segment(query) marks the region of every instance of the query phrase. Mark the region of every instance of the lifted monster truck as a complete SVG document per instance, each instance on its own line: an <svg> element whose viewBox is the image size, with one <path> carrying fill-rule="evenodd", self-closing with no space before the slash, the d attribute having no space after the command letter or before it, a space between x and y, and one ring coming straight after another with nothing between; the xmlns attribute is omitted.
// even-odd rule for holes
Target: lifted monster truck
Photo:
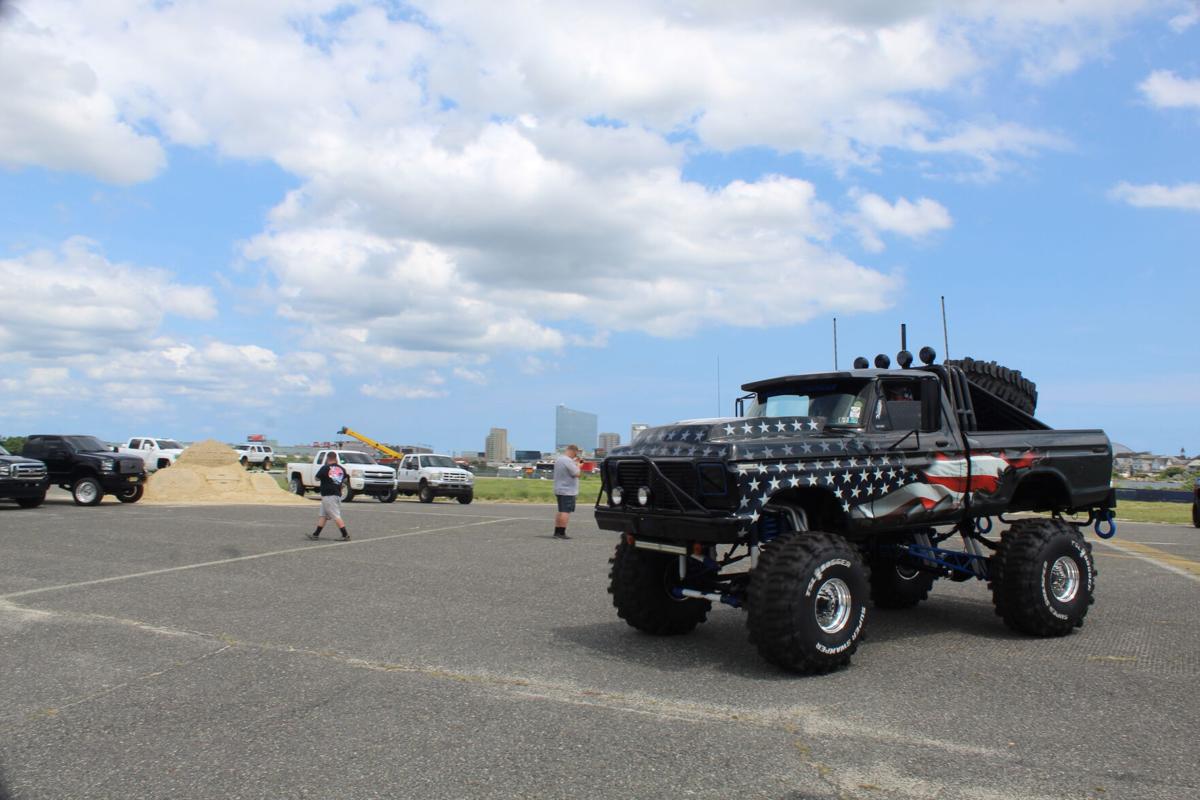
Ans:
<svg viewBox="0 0 1200 800"><path fill-rule="evenodd" d="M25 441L22 455L40 460L46 464L51 482L71 492L76 505L99 505L105 494L114 494L122 503L134 503L142 498L146 479L145 465L140 457L114 453L109 446L92 436L74 435L32 435Z"/></svg>
<svg viewBox="0 0 1200 800"><path fill-rule="evenodd" d="M765 660L797 673L823 673L847 664L867 629L868 599L885 608L907 608L925 599L936 578L987 580L997 613L1011 629L1035 636L1062 636L1081 626L1093 598L1096 570L1082 528L1092 523L1105 538L1114 534L1111 443L1101 430L1054 430L969 378L972 373L954 364L933 365L937 354L924 347L921 366L912 368L912 355L901 351L896 370L880 355L873 370L860 358L852 371L782 377L745 384L737 418L683 422L648 430L604 459L595 515L600 528L621 533L611 565L609 589L619 616L638 630L660 635L684 634L705 620L713 601L746 609L750 637ZM997 539L988 537L994 515L1009 526ZM1004 519L1011 512L1044 512L1047 516ZM961 538L962 550L945 547L953 536ZM1067 514L1086 514L1086 522L1066 518Z"/></svg>
<svg viewBox="0 0 1200 800"><path fill-rule="evenodd" d="M44 501L49 484L46 465L39 461L10 454L4 447L0 445L0 498L15 500L21 508L33 508L39 506Z"/></svg>

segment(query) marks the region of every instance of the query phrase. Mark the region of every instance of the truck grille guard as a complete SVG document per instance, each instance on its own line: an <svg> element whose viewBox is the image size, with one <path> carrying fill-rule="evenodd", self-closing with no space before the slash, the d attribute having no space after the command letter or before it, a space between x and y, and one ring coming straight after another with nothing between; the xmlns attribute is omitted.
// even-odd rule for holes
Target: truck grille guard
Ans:
<svg viewBox="0 0 1200 800"><path fill-rule="evenodd" d="M618 456L617 461L640 461L646 463L654 479L650 483L665 487L678 505L678 510L657 508L653 509L648 506L629 506L633 510L639 510L681 514L686 513L693 513L692 509L709 518L725 517L729 515L728 511L707 508L698 500L665 475L659 467L650 457L643 454ZM595 503L595 509L627 508L626 504L614 506L602 505L601 501L605 492L610 490L609 481L609 469L606 461L602 467L602 484ZM685 507L685 503L689 505L691 509Z"/></svg>

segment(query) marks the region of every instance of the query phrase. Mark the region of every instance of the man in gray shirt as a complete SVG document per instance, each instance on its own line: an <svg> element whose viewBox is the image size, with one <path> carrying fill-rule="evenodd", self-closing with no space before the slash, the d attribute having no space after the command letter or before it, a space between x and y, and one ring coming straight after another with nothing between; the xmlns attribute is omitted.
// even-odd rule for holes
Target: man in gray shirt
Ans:
<svg viewBox="0 0 1200 800"><path fill-rule="evenodd" d="M570 513L574 512L579 488L580 463L578 446L571 444L566 447L564 453L555 460L553 473L554 481L554 492L556 496L558 510L555 519L554 538L563 539L571 538L565 533Z"/></svg>

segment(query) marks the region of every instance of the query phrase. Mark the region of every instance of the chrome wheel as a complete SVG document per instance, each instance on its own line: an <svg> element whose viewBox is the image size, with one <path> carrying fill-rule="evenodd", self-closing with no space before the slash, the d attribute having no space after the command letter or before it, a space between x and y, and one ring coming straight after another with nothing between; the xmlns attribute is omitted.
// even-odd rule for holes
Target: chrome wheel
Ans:
<svg viewBox="0 0 1200 800"><path fill-rule="evenodd" d="M89 505L94 503L98 500L99 490L98 486L92 481L83 481L76 486L74 492L76 500L80 503L85 505Z"/></svg>
<svg viewBox="0 0 1200 800"><path fill-rule="evenodd" d="M821 585L817 592L814 612L816 624L826 634L837 633L845 627L850 617L852 604L852 594L846 582L839 578L830 578Z"/></svg>
<svg viewBox="0 0 1200 800"><path fill-rule="evenodd" d="M1078 591L1080 583L1080 570L1075 560L1068 556L1061 556L1052 563L1050 570L1050 590L1055 599L1061 603L1069 603L1074 599Z"/></svg>

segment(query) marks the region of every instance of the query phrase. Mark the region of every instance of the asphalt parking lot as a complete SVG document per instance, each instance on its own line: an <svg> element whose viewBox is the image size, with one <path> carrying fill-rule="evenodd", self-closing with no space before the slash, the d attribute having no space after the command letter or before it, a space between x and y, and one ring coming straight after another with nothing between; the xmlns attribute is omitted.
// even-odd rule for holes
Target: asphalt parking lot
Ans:
<svg viewBox="0 0 1200 800"><path fill-rule="evenodd" d="M651 798L1092 798L1187 798L1200 796L1196 683L1200 668L1200 531L1176 526L1124 524L1113 546L1097 546L1098 600L1082 629L1064 639L1034 640L1011 634L994 614L985 586L939 582L928 603L908 612L873 611L867 640L848 669L815 679L787 675L761 661L747 640L742 613L718 608L692 636L660 640L637 633L617 618L604 588L612 537L598 531L587 512L575 515L572 541L552 541L549 506L356 501L346 507L353 542L307 542L317 507L74 506L58 493L37 511L0 507L0 798Z"/></svg>

